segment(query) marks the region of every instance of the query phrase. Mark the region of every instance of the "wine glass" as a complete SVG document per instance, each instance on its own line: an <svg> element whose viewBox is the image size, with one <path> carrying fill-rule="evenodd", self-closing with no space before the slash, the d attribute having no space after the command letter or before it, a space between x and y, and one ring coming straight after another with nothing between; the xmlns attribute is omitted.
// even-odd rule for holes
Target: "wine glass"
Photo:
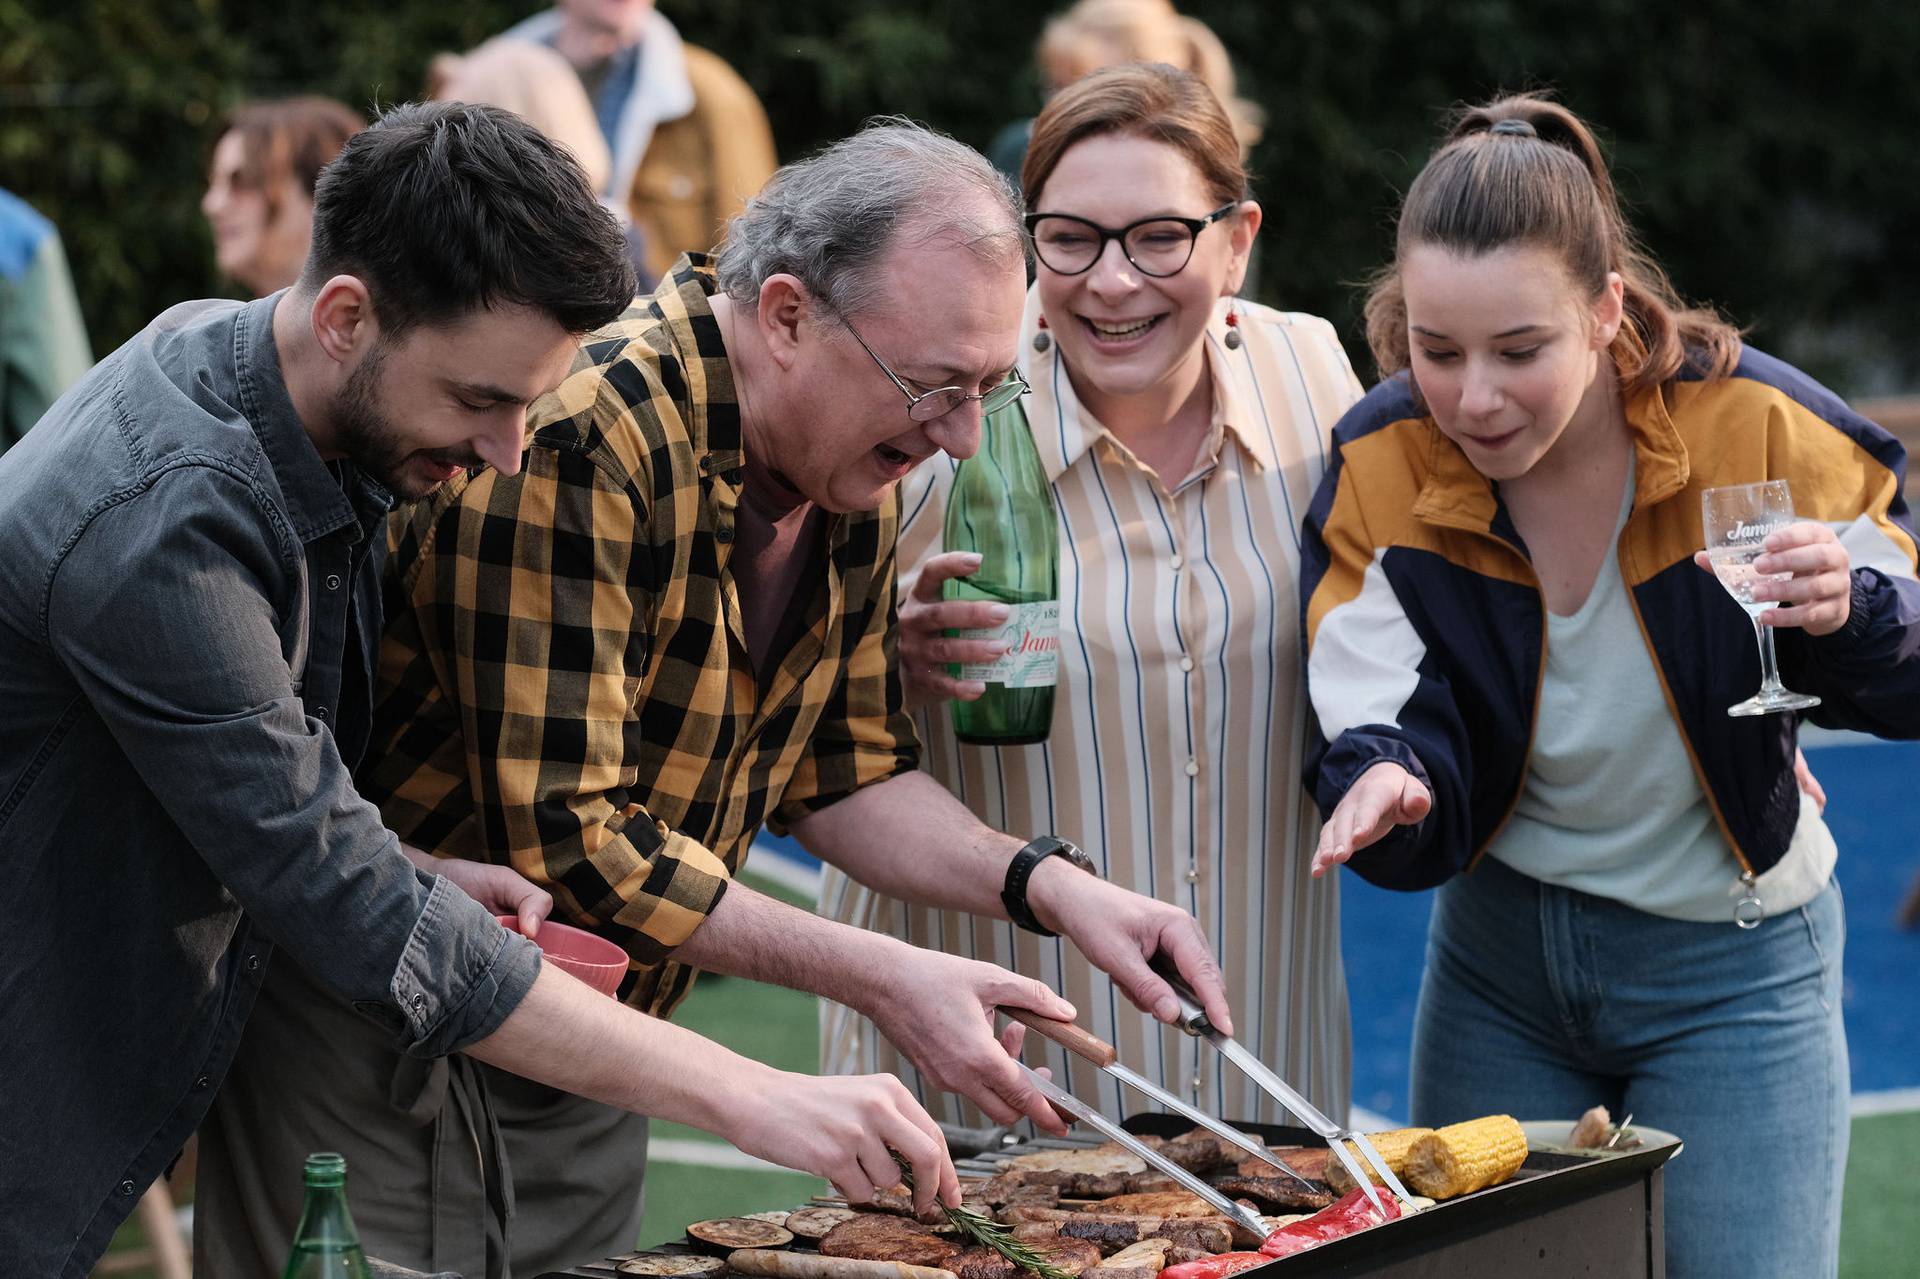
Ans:
<svg viewBox="0 0 1920 1279"><path fill-rule="evenodd" d="M1779 479L1750 484L1708 488L1701 499L1707 555L1718 580L1749 615L1754 625L1764 674L1761 688L1753 697L1727 708L1730 716L1752 716L1819 706L1820 697L1793 692L1782 686L1777 669L1773 629L1760 621L1762 613L1778 605L1778 600L1755 600L1752 593L1757 582L1788 579L1791 573L1760 574L1752 565L1763 552L1766 536L1795 522L1788 481Z"/></svg>

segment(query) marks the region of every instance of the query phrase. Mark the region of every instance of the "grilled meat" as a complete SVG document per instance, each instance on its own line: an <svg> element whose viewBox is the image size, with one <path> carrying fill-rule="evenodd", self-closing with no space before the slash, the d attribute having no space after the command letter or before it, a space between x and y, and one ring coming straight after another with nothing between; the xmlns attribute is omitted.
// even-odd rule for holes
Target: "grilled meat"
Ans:
<svg viewBox="0 0 1920 1279"><path fill-rule="evenodd" d="M1313 1212L1333 1204L1335 1196L1326 1191L1309 1189L1291 1178L1277 1174L1269 1176L1232 1176L1213 1179L1213 1185L1229 1197L1252 1199L1259 1211L1266 1214L1304 1212Z"/></svg>
<svg viewBox="0 0 1920 1279"><path fill-rule="evenodd" d="M860 1213L836 1225L821 1239L819 1247L823 1255L869 1260L881 1260L941 1268L960 1251L958 1246L913 1219L875 1213Z"/></svg>

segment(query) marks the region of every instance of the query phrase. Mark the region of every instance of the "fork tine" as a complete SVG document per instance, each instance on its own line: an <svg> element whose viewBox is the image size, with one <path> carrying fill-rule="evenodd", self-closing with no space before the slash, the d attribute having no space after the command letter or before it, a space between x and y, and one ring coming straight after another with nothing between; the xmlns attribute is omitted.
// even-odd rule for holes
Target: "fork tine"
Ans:
<svg viewBox="0 0 1920 1279"><path fill-rule="evenodd" d="M1387 1215L1376 1192L1372 1178L1364 1173L1340 1140L1335 1140L1330 1143L1330 1149L1346 1168L1366 1197L1383 1218Z"/></svg>
<svg viewBox="0 0 1920 1279"><path fill-rule="evenodd" d="M1390 1167L1381 1157L1369 1139L1363 1134L1355 1132L1350 1134L1355 1145L1378 1173L1389 1190L1396 1195L1403 1205L1410 1203L1411 1197Z"/></svg>

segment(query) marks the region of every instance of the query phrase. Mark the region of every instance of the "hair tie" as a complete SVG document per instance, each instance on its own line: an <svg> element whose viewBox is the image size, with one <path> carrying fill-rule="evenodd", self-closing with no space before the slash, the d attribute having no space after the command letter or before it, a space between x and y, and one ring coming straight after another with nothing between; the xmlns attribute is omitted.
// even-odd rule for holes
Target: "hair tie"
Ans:
<svg viewBox="0 0 1920 1279"><path fill-rule="evenodd" d="M1538 137L1537 131L1531 123L1523 119L1509 118L1494 123L1488 130L1490 134L1526 137Z"/></svg>

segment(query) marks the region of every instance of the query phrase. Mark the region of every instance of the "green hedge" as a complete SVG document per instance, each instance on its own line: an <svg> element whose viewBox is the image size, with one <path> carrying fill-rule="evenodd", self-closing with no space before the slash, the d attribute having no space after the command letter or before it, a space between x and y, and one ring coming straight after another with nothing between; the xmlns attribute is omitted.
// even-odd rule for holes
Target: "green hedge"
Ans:
<svg viewBox="0 0 1920 1279"><path fill-rule="evenodd" d="M1642 233L1688 294L1718 303L1764 344L1856 395L1919 385L1920 171L1912 122L1920 119L1920 82L1908 69L1920 41L1920 6L1899 0L1793 6L1698 0L1682 7L1650 0L1359 0L1341 5L1295 0L1188 0L1187 10L1210 21L1237 57L1247 92L1268 108L1269 132L1254 156L1257 192L1266 208L1261 289L1267 300L1328 315L1341 325L1364 371L1353 287L1387 252L1392 202L1430 147L1443 108L1502 88L1548 85L1604 129ZM291 5L227 0L0 0L0 181L58 221L66 238L97 348L108 351L168 303L220 290L198 205L211 118L237 98L300 91L328 92L364 108L413 96L431 52L473 45L534 6L493 0L454 5L356 0ZM900 112L938 124L977 146L1037 104L1031 48L1048 6L1024 0L931 4L906 0L666 0L689 38L724 53L764 97L784 156L846 132L871 113Z"/></svg>

